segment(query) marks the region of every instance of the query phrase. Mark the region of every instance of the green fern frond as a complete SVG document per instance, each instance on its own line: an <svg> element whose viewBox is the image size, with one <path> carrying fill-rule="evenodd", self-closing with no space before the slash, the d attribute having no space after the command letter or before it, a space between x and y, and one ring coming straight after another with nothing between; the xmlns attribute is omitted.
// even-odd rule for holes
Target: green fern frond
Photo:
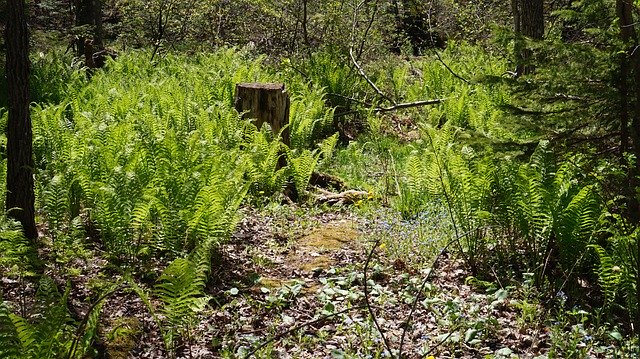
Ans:
<svg viewBox="0 0 640 359"><path fill-rule="evenodd" d="M604 248L596 244L588 246L594 250L597 255L599 260L599 264L596 271L601 290L603 294L605 307L609 307L613 304L620 289L622 274L621 268L617 266L613 258L608 254Z"/></svg>
<svg viewBox="0 0 640 359"><path fill-rule="evenodd" d="M5 358L20 358L20 350L22 343L18 332L14 322L14 316L10 311L8 307L4 301L0 301L0 357Z"/></svg>
<svg viewBox="0 0 640 359"><path fill-rule="evenodd" d="M196 315L204 309L211 298L203 294L204 290L206 278L206 273L202 271L200 267L188 259L179 258L173 261L163 272L153 290L154 295L162 302L162 306L159 310L169 325L164 335L167 348L171 353L173 349L174 338L182 334L182 330L194 320Z"/></svg>
<svg viewBox="0 0 640 359"><path fill-rule="evenodd" d="M339 133L336 133L322 141L318 146L319 146L323 161L327 161L331 159L334 150L336 146L339 139Z"/></svg>
<svg viewBox="0 0 640 359"><path fill-rule="evenodd" d="M14 314L10 314L11 321L16 331L18 340L20 344L19 347L24 349L24 353L33 350L35 344L38 336L37 328L33 326L25 319Z"/></svg>
<svg viewBox="0 0 640 359"><path fill-rule="evenodd" d="M299 194L304 194L309 183L312 174L318 162L319 156L316 152L305 149L297 157L294 151L288 151L287 154L288 160L295 186Z"/></svg>

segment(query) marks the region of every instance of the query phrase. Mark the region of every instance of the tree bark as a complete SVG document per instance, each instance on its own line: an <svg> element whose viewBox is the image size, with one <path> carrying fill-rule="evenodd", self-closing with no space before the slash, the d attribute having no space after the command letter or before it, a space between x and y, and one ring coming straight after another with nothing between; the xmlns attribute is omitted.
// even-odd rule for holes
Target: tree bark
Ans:
<svg viewBox="0 0 640 359"><path fill-rule="evenodd" d="M7 0L7 19L5 31L6 55L6 69L8 86L9 104L8 122L6 131L7 143L7 185L6 204L7 214L21 223L26 237L30 239L36 239L38 235L35 223L35 215L34 204L35 200L33 172L34 164L32 156L32 130L29 112L29 72L30 62L28 54L29 38L26 19L25 2L21 0Z"/></svg>
<svg viewBox="0 0 640 359"><path fill-rule="evenodd" d="M621 112L621 136L630 136L631 150L635 156L634 162L628 172L627 215L633 227L637 226L640 222L640 203L636 193L640 185L638 178L640 171L640 73L640 57L637 50L637 35L635 29L633 17L633 5L631 0L616 0L616 10L619 21L620 37L626 48L621 65L621 72L619 82L620 95L622 104ZM636 309L634 320L636 334L640 336L640 309ZM640 306L640 273L636 273L636 302ZM633 99L633 109L631 119L631 126L629 126L628 105L623 102ZM640 267L640 256L636 256L636 265ZM640 241L636 242L638 254L640 252ZM632 86L629 86L629 78L633 78ZM621 146L628 140L623 137ZM633 76L628 76L631 71ZM632 97L628 93L632 91Z"/></svg>
<svg viewBox="0 0 640 359"><path fill-rule="evenodd" d="M236 85L235 101L234 106L238 112L244 113L243 117L256 119L255 124L258 129L266 122L270 125L274 134L279 134L281 131L282 142L289 146L290 142L289 129L287 126L289 122L289 112L290 102L288 94L283 84L259 83L241 83Z"/></svg>
<svg viewBox="0 0 640 359"><path fill-rule="evenodd" d="M515 43L514 48L516 59L516 76L533 73L535 70L535 66L529 63L534 52L524 46L524 37L536 40L542 40L544 36L544 11L543 0L512 0L512 8L514 19L514 23Z"/></svg>
<svg viewBox="0 0 640 359"><path fill-rule="evenodd" d="M90 40L92 48L91 51L96 52L104 49L103 40L102 11L102 0L74 0L75 16L75 26L88 26L90 30L80 36L77 41L78 56L86 56L85 44Z"/></svg>

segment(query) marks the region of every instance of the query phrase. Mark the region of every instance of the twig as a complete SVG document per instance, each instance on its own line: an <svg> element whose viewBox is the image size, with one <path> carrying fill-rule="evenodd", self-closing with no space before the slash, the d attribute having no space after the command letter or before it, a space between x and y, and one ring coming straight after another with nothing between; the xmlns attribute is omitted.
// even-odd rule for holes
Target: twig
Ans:
<svg viewBox="0 0 640 359"><path fill-rule="evenodd" d="M367 38L368 38L368 34L372 27L374 21L376 17L378 9L378 2L377 0L374 4L374 8L366 28L359 46L356 58L359 60L361 58Z"/></svg>
<svg viewBox="0 0 640 359"><path fill-rule="evenodd" d="M465 256L465 260L469 259L465 255L464 251L461 244L459 240L463 237L460 236L458 226L453 209L453 205L451 196L447 190L444 178L444 170L442 167L441 160L435 145L434 140L429 131L426 131L431 146L433 150L434 157L438 170L438 178L443 191L443 194L447 203L447 207L452 223L458 246L462 255Z"/></svg>
<svg viewBox="0 0 640 359"><path fill-rule="evenodd" d="M462 324L459 324L451 330L444 338L435 345L430 348L427 352L422 355L423 358L428 356L436 349L446 342L452 335L455 331L459 330L462 326Z"/></svg>
<svg viewBox="0 0 640 359"><path fill-rule="evenodd" d="M434 271L435 267L439 261L440 257L445 253L450 245L459 241L463 237L467 235L480 228L480 227L474 229L462 234L457 236L449 241L440 251L434 260L432 265L420 286L419 290L414 299L409 313L403 329L399 346L397 359L402 359L402 352L404 344L405 337L411 322L412 317L415 312L420 295L424 290L424 288L430 279ZM439 343L436 347L440 345L443 343ZM430 349L429 353L432 351Z"/></svg>
<svg viewBox="0 0 640 359"><path fill-rule="evenodd" d="M441 57L439 53L436 49L437 48L433 47L433 51L435 54L439 62L455 77L468 84L470 84L470 81L469 81L458 74L449 67ZM428 34L431 38L432 43L434 42L433 39L432 35L434 32L434 30L431 23L431 7L429 10L429 15L427 19L428 21L429 30L429 34ZM424 30L420 29L423 33L424 33Z"/></svg>
<svg viewBox="0 0 640 359"><path fill-rule="evenodd" d="M364 291L364 297L366 306L371 316L375 326L381 336L386 349L391 357L393 354L390 345L377 319L376 315L371 306L369 297L368 282L368 267L372 258L373 254L380 243L383 237L379 237L374 243L371 249L368 254L363 271Z"/></svg>
<svg viewBox="0 0 640 359"><path fill-rule="evenodd" d="M387 95L382 92L373 82L366 74L362 68L358 63L356 59L353 54L353 48L349 48L349 54L352 61L359 73L365 80L374 90L378 95L391 103L397 106L397 102Z"/></svg>
<svg viewBox="0 0 640 359"><path fill-rule="evenodd" d="M87 324L94 309L100 304L107 298L113 294L121 285L121 281L106 292L95 301L90 307L84 317L82 321L77 328L75 335L70 347L67 357L67 359L71 359L75 354L80 337Z"/></svg>
<svg viewBox="0 0 640 359"><path fill-rule="evenodd" d="M328 93L325 95L329 96L341 98L350 102L353 102L361 104L368 107L373 107L373 105L372 104L362 100L357 99L353 97L351 97L336 93Z"/></svg>
<svg viewBox="0 0 640 359"><path fill-rule="evenodd" d="M434 48L433 51L435 53L438 60L453 76L468 84L470 84L470 81L464 78L451 69L444 61L441 57L438 51Z"/></svg>
<svg viewBox="0 0 640 359"><path fill-rule="evenodd" d="M282 338L295 331L305 327L325 320L338 315L346 313L352 310L360 309L364 309L368 306L364 305L352 307L333 313L302 323L276 335L266 340L246 354L243 358L246 359L252 356L258 351L263 348L267 345Z"/></svg>
<svg viewBox="0 0 640 359"><path fill-rule="evenodd" d="M395 104L395 105L387 107L378 107L369 109L369 111L376 113L384 113L404 109L416 107L432 105L439 104L450 99L451 98L439 98L441 99L423 100L412 102ZM340 117L359 112L359 110L355 109L335 114L335 117ZM361 102L355 99L351 99L355 102ZM344 97L348 99L352 98L345 97Z"/></svg>

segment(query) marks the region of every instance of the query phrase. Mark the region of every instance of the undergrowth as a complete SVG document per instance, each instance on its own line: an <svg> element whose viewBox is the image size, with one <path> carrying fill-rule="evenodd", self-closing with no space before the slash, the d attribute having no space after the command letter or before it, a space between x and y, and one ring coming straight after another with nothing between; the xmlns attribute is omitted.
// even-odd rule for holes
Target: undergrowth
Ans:
<svg viewBox="0 0 640 359"><path fill-rule="evenodd" d="M612 322L621 315L630 320L637 312L637 231L606 210L599 182L581 171L584 160L578 155L555 156L551 143L542 140L524 162L520 157L489 151L486 144L520 137L502 124L501 106L509 96L502 86L481 84L484 76L502 76L506 60L463 43L452 43L440 55L400 61L395 57L364 64L372 79L395 104L438 98L440 103L387 114L379 108L385 104L349 64L333 53L317 54L306 60L304 69L286 62L281 72L245 51L231 48L191 56L168 54L150 64L148 52L129 51L89 76L62 55L41 55L35 60L33 117L37 204L41 229L51 241L55 263L64 265L86 245L97 247L125 279L122 284L141 298L163 337L165 356L176 357L180 348L189 346L199 316L214 298L206 293L213 257L236 229L243 205L268 209L293 188L300 202L314 199L307 185L315 169L344 176L349 187L367 191L374 200L355 203L375 223L373 233L396 268L426 268L440 251L461 257L470 273L467 284L490 290L497 306L518 282L526 283L518 290L534 290L548 296L569 295L576 305L588 294L601 293L603 318ZM105 296L100 296L84 319L74 318L67 308L71 287L62 289L40 271L33 244L23 239L14 223L0 220L0 268L3 277L38 279L34 308L14 308L7 302L0 303L0 354L7 357L83 357L90 354ZM291 96L290 146L285 146L267 126L257 129L251 120L243 120L232 106L235 84L242 82L272 82L285 81ZM471 323L457 313L457 303L436 303L450 318L451 334L466 340L494 335L489 322ZM577 356L561 343L570 337L583 344L587 320L567 318L571 331L563 334L557 325L552 353ZM357 325L358 335L381 355L380 339L371 322L365 320ZM533 320L540 297L524 295L516 304L522 312L522 321ZM347 121L363 121L368 131L351 141L344 135ZM160 270L145 277L136 273L161 260ZM325 310L332 313L330 298L321 296ZM377 287L379 306L387 294ZM6 111L0 110L1 123L6 123ZM414 132L416 136L406 139L403 132ZM460 322L468 326L461 329L451 324Z"/></svg>

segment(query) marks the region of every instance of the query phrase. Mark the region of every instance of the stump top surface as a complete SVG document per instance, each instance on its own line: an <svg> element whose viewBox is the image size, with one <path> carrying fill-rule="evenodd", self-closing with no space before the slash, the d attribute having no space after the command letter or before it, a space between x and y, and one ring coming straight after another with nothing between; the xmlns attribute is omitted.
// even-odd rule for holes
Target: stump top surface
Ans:
<svg viewBox="0 0 640 359"><path fill-rule="evenodd" d="M277 90L284 90L285 86L283 83L262 83L254 82L252 83L239 83L238 82L237 87L246 88L256 89Z"/></svg>

